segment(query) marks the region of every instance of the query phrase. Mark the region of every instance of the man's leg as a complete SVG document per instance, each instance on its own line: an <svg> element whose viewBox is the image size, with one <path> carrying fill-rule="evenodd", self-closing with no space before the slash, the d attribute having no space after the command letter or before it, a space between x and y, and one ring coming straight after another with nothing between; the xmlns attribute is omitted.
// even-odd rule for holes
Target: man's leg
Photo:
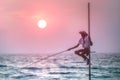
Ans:
<svg viewBox="0 0 120 80"><path fill-rule="evenodd" d="M85 50L84 49L80 49L82 50L75 51L75 55L76 54L80 56L85 60L89 59L85 56ZM80 53L81 51L81 55Z"/></svg>
<svg viewBox="0 0 120 80"><path fill-rule="evenodd" d="M85 51L86 56L88 56L90 53L90 49L88 48L86 48Z"/></svg>
<svg viewBox="0 0 120 80"><path fill-rule="evenodd" d="M90 48L86 48L85 50L86 58L90 53ZM87 59L86 62L87 60L87 65L90 64L89 58L87 58Z"/></svg>
<svg viewBox="0 0 120 80"><path fill-rule="evenodd" d="M76 55L81 56L80 52L82 52L82 49L80 50L75 51L75 53Z"/></svg>
<svg viewBox="0 0 120 80"><path fill-rule="evenodd" d="M82 56L84 60L88 60L89 59L85 56L85 52L82 52L81 56Z"/></svg>

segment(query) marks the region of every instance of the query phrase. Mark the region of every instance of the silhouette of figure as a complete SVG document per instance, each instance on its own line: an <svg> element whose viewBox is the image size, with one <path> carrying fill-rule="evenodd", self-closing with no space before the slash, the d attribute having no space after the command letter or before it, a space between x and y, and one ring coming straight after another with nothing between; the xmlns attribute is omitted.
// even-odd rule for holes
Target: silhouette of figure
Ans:
<svg viewBox="0 0 120 80"><path fill-rule="evenodd" d="M86 57L90 54L90 46L94 45L93 44L89 35L84 31L80 31L79 33L81 34L81 38L78 43L78 44L73 47L68 49L69 50L71 50L78 47L80 44L82 45L83 49L76 50L75 53L76 54L79 56L81 56L86 62L87 60L87 66L89 63L89 58Z"/></svg>

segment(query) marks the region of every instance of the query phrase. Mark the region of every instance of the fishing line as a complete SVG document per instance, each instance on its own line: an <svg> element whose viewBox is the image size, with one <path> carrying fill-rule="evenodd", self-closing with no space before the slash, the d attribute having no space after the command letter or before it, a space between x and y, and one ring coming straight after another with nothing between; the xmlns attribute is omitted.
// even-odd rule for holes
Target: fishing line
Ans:
<svg viewBox="0 0 120 80"><path fill-rule="evenodd" d="M51 55L48 55L48 56L41 59L30 64L24 67L27 67L33 64L40 62L44 60L46 60L51 57L55 56L59 54L61 54L69 50L65 50Z"/></svg>

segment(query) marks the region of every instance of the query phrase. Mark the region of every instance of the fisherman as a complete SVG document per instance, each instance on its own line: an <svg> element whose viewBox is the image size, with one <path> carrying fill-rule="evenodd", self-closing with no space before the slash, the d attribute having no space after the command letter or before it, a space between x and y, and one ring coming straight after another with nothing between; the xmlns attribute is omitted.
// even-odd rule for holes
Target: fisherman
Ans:
<svg viewBox="0 0 120 80"><path fill-rule="evenodd" d="M69 51L76 48L81 44L83 48L83 49L76 50L75 53L76 54L79 56L81 56L84 60L85 61L87 62L87 66L88 65L90 61L88 60L90 59L86 57L90 54L90 46L94 45L93 44L89 35L84 31L80 31L79 33L81 34L81 38L78 43L78 44L73 47L68 49L68 51Z"/></svg>

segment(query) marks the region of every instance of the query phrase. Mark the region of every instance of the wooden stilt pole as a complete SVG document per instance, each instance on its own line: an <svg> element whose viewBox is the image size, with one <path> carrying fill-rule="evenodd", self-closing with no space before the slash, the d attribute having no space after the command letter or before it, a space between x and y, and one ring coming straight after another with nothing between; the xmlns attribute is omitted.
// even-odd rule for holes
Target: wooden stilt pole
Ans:
<svg viewBox="0 0 120 80"><path fill-rule="evenodd" d="M90 2L88 2L88 34L90 37ZM91 53L89 53L89 80L91 80Z"/></svg>

